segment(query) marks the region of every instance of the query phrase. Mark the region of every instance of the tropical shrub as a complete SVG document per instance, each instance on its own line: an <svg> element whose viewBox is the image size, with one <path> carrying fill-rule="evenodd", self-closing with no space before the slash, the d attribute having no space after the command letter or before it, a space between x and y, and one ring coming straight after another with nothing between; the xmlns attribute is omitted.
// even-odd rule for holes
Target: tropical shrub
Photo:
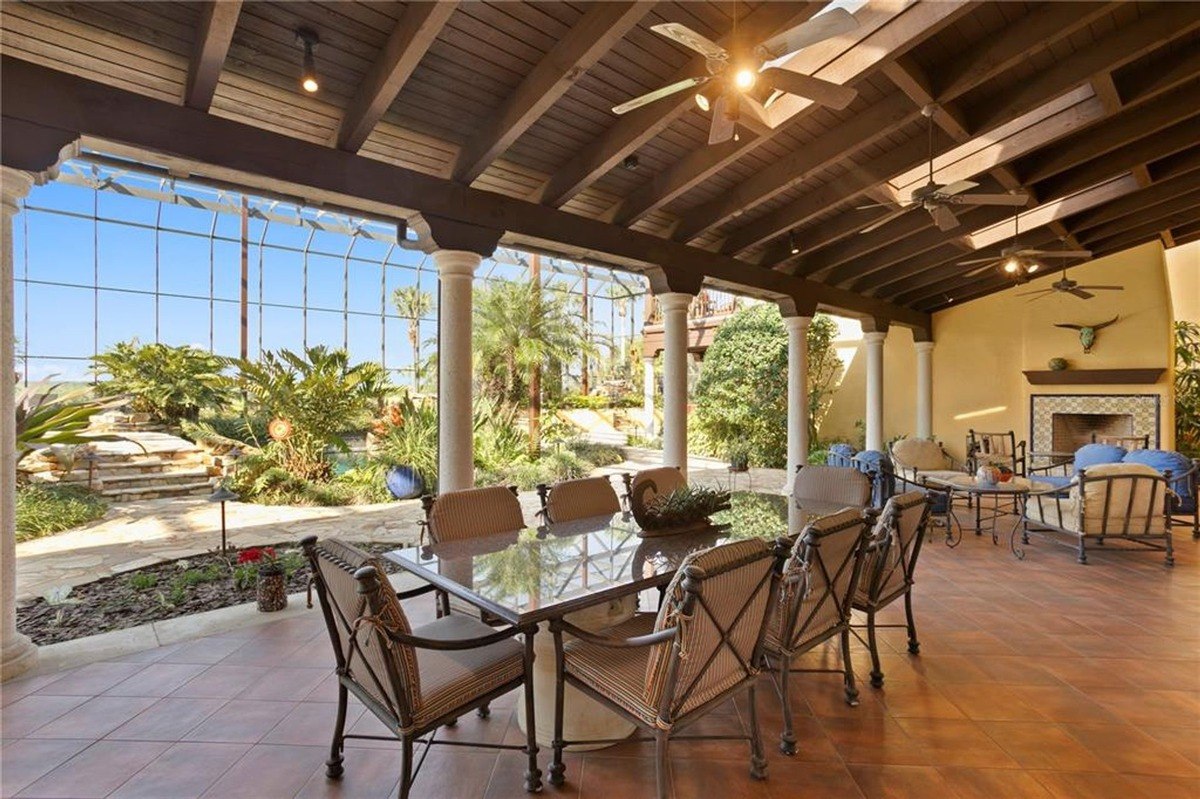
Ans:
<svg viewBox="0 0 1200 799"><path fill-rule="evenodd" d="M774 304L761 303L740 310L720 327L705 356L696 389L694 415L697 443L708 453L722 458L735 446L746 448L751 464L777 468L786 465L787 337L779 310ZM832 346L837 327L828 316L817 315L808 329L810 438L815 438L815 428L827 410L841 372L841 364Z"/></svg>
<svg viewBox="0 0 1200 799"><path fill-rule="evenodd" d="M613 445L596 443L580 440L568 441L566 446L580 458L597 467L609 466L621 463L626 459L622 448Z"/></svg>
<svg viewBox="0 0 1200 799"><path fill-rule="evenodd" d="M80 445L105 440L113 440L113 435L82 435L88 430L92 417L112 407L113 403L93 399L88 390L74 390L58 394L60 384L39 383L27 385L15 399L16 445L16 457L17 463L36 450L56 445Z"/></svg>
<svg viewBox="0 0 1200 799"><path fill-rule="evenodd" d="M1200 324L1186 321L1176 321L1175 326L1175 395L1176 449L1189 457L1200 457Z"/></svg>
<svg viewBox="0 0 1200 799"><path fill-rule="evenodd" d="M390 389L386 372L379 364L368 362L351 365L346 350L314 346L299 354L286 350L265 353L260 361L238 360L237 384L247 398L248 410L279 421L274 438L262 452L291 476L307 480L325 480L331 476L331 464L325 453L331 448L345 452L348 446L343 436L346 430L378 404Z"/></svg>
<svg viewBox="0 0 1200 799"><path fill-rule="evenodd" d="M412 467L422 478L428 490L433 490L436 485L438 469L438 418L436 401L425 398L414 398L404 392L381 416L371 428L374 435L373 461L383 467L379 475L390 466L405 465Z"/></svg>
<svg viewBox="0 0 1200 799"><path fill-rule="evenodd" d="M31 482L18 485L16 491L16 541L24 541L75 528L102 517L108 508L108 503L98 495L76 486Z"/></svg>
<svg viewBox="0 0 1200 799"><path fill-rule="evenodd" d="M170 346L163 344L141 344L135 339L117 344L105 352L94 357L94 368L99 376L108 378L98 383L98 391L107 396L126 396L134 412L147 413L155 420L175 426L182 420L196 421L204 408L219 408L229 400L231 381L221 372L230 364L227 359L191 346Z"/></svg>

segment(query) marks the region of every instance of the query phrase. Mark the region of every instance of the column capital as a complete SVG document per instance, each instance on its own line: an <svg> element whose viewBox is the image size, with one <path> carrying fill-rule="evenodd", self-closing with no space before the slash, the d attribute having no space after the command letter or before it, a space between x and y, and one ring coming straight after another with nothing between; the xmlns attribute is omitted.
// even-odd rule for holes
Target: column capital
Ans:
<svg viewBox="0 0 1200 799"><path fill-rule="evenodd" d="M437 250L432 253L435 262L438 268L439 277L443 278L452 277L463 277L472 278L483 257L476 252L463 250L447 250Z"/></svg>
<svg viewBox="0 0 1200 799"><path fill-rule="evenodd" d="M682 292L666 292L654 295L663 312L681 310L686 312L696 295Z"/></svg>
<svg viewBox="0 0 1200 799"><path fill-rule="evenodd" d="M918 341L913 343L917 353L922 353L931 352L934 347L934 342L930 341Z"/></svg>
<svg viewBox="0 0 1200 799"><path fill-rule="evenodd" d="M863 340L868 344L873 345L877 344L882 345L886 338L886 332L873 331L863 332Z"/></svg>
<svg viewBox="0 0 1200 799"><path fill-rule="evenodd" d="M796 330L806 330L811 324L812 320L812 316L784 316L783 321L786 328Z"/></svg>
<svg viewBox="0 0 1200 799"><path fill-rule="evenodd" d="M439 250L465 251L474 253L478 256L492 256L504 231L422 212L410 218L407 223L418 235L421 248L428 252L435 252Z"/></svg>
<svg viewBox="0 0 1200 799"><path fill-rule="evenodd" d="M0 167L0 193L2 197L3 211L10 213L16 213L19 209L19 201L26 197L37 181L37 176L30 172L6 167Z"/></svg>

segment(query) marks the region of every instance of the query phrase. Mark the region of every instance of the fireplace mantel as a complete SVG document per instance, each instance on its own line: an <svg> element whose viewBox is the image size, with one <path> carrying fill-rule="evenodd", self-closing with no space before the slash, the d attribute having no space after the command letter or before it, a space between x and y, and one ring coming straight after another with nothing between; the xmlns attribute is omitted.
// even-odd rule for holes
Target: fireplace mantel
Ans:
<svg viewBox="0 0 1200 799"><path fill-rule="evenodd" d="M1025 370L1024 374L1030 384L1036 385L1127 384L1156 384L1166 368L1159 368L1087 369L1046 370Z"/></svg>

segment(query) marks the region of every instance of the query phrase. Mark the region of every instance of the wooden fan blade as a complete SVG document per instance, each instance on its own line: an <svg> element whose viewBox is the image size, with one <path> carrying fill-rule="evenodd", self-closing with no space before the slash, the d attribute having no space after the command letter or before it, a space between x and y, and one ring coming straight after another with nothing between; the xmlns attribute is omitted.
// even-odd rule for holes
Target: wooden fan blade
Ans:
<svg viewBox="0 0 1200 799"><path fill-rule="evenodd" d="M859 231L863 234L869 233L887 224L893 220L903 215L916 206L907 206L894 211L877 220Z"/></svg>
<svg viewBox="0 0 1200 799"><path fill-rule="evenodd" d="M991 264L992 263L998 263L1001 259L994 257L988 257L984 258L979 258L966 260L957 262L957 265L971 265L985 263Z"/></svg>
<svg viewBox="0 0 1200 799"><path fill-rule="evenodd" d="M694 78L685 79L632 99L614 107L612 112L619 115L685 90L705 84L711 79L708 75Z"/></svg>
<svg viewBox="0 0 1200 799"><path fill-rule="evenodd" d="M1042 296L1053 293L1056 289L1051 288L1049 289L1044 289L1026 292L1019 293L1015 296L1023 297L1032 296Z"/></svg>
<svg viewBox="0 0 1200 799"><path fill-rule="evenodd" d="M724 48L688 27L680 23L669 22L651 26L651 30L699 53L709 59L720 60L728 58L728 53Z"/></svg>
<svg viewBox="0 0 1200 799"><path fill-rule="evenodd" d="M711 145L727 141L734 135L736 124L735 120L728 115L726 111L728 104L727 97L724 93L715 102L712 109L712 120L708 142Z"/></svg>
<svg viewBox="0 0 1200 799"><path fill-rule="evenodd" d="M745 115L751 117L760 124L766 127L771 127L768 114L764 106L753 99L744 94L738 96L739 107Z"/></svg>
<svg viewBox="0 0 1200 799"><path fill-rule="evenodd" d="M995 260L986 265L973 270L968 271L963 277L972 277L976 275L981 274L994 268L999 264L999 261Z"/></svg>
<svg viewBox="0 0 1200 799"><path fill-rule="evenodd" d="M938 194L946 196L952 196L971 189L975 188L980 184L967 180L960 180L947 185L938 190Z"/></svg>
<svg viewBox="0 0 1200 799"><path fill-rule="evenodd" d="M1083 290L1080 286L1070 290L1067 292L1084 300L1093 298L1095 295Z"/></svg>
<svg viewBox="0 0 1200 799"><path fill-rule="evenodd" d="M1092 255L1091 251L1085 250L1037 250L1029 249L1027 250L1022 250L1018 253L1023 256L1034 256L1046 258L1060 257L1065 258L1086 258Z"/></svg>
<svg viewBox="0 0 1200 799"><path fill-rule="evenodd" d="M962 194L952 197L949 201L959 204L1022 207L1028 204L1029 198L1027 194Z"/></svg>
<svg viewBox="0 0 1200 799"><path fill-rule="evenodd" d="M846 108L857 96L857 92L851 88L805 74L782 68L774 67L763 70L760 74L773 87L798 96L809 98L822 105L839 110Z"/></svg>
<svg viewBox="0 0 1200 799"><path fill-rule="evenodd" d="M957 218L954 214L947 206L934 206L930 211L934 221L940 230L947 231L956 228L959 223Z"/></svg>
<svg viewBox="0 0 1200 799"><path fill-rule="evenodd" d="M786 31L780 33L760 43L754 50L765 60L774 60L830 38L849 32L860 26L856 18L843 8L833 8L810 19Z"/></svg>
<svg viewBox="0 0 1200 799"><path fill-rule="evenodd" d="M894 204L890 203L874 203L872 204L857 206L856 205L855 210L867 210L877 208L895 208Z"/></svg>
<svg viewBox="0 0 1200 799"><path fill-rule="evenodd" d="M1120 291L1124 290L1124 286L1102 285L1084 285L1076 287L1093 291Z"/></svg>

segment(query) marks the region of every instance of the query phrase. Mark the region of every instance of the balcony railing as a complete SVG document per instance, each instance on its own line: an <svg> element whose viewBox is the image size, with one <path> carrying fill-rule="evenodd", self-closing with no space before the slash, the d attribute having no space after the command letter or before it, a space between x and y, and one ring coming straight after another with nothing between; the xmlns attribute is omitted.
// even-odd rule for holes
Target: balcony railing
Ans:
<svg viewBox="0 0 1200 799"><path fill-rule="evenodd" d="M744 306L746 299L740 296L716 290L702 289L690 306L688 312L688 319L696 319L725 316L731 315ZM658 301L652 295L646 294L647 306L645 317L645 324L649 325L662 324L661 310Z"/></svg>

